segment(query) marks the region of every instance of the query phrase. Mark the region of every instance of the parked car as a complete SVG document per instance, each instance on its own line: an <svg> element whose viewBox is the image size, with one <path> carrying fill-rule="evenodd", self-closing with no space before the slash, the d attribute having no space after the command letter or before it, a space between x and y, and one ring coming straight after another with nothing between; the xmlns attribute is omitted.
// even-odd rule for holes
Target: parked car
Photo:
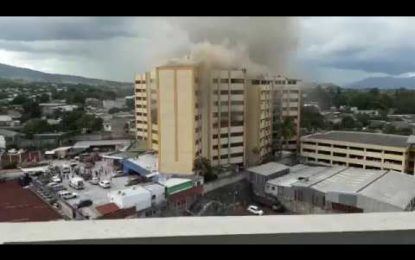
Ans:
<svg viewBox="0 0 415 260"><path fill-rule="evenodd" d="M253 214L261 216L264 214L263 210L260 210L259 207L258 207L254 205L250 205L247 209L247 211L251 212Z"/></svg>
<svg viewBox="0 0 415 260"><path fill-rule="evenodd" d="M111 184L109 180L102 180L99 182L99 186L101 186L103 188L110 188L111 186Z"/></svg>
<svg viewBox="0 0 415 260"><path fill-rule="evenodd" d="M122 171L118 170L118 171L112 173L112 176L113 178L125 176L125 175Z"/></svg>
<svg viewBox="0 0 415 260"><path fill-rule="evenodd" d="M143 182L143 178L139 177L135 177L137 178L129 179L125 185L126 187L134 185L136 185Z"/></svg>
<svg viewBox="0 0 415 260"><path fill-rule="evenodd" d="M59 183L63 182L62 181L62 179L58 176L56 175L51 178L52 182Z"/></svg>
<svg viewBox="0 0 415 260"><path fill-rule="evenodd" d="M52 187L52 190L56 192L61 191L66 189L62 184L58 184L58 185Z"/></svg>
<svg viewBox="0 0 415 260"><path fill-rule="evenodd" d="M90 184L97 185L99 184L99 179L97 177L93 177L89 182Z"/></svg>
<svg viewBox="0 0 415 260"><path fill-rule="evenodd" d="M90 200L81 200L76 206L78 209L84 207L88 207L92 205L94 203Z"/></svg>
<svg viewBox="0 0 415 260"><path fill-rule="evenodd" d="M45 185L50 188L54 187L55 186L59 185L59 183L54 181L50 182Z"/></svg>
<svg viewBox="0 0 415 260"><path fill-rule="evenodd" d="M78 197L78 194L76 193L65 190L63 190L58 192L58 196L66 200L68 199L72 199Z"/></svg>

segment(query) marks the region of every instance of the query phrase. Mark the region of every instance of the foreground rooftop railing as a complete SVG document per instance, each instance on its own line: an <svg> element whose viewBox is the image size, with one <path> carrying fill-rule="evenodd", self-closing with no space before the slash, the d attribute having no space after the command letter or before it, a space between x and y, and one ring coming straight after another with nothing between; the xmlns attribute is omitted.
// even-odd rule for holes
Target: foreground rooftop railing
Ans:
<svg viewBox="0 0 415 260"><path fill-rule="evenodd" d="M219 217L189 217L110 220L66 221L16 223L0 223L0 243L125 243L151 244L155 243L172 244L183 243L204 244L213 243L217 244L226 243L273 244L295 243L300 244L308 243L315 244L325 243L338 244L345 244L358 243L362 244L383 243L387 244L396 243L415 243L415 213L409 212L395 212L391 213L336 214L322 215L302 215Z"/></svg>

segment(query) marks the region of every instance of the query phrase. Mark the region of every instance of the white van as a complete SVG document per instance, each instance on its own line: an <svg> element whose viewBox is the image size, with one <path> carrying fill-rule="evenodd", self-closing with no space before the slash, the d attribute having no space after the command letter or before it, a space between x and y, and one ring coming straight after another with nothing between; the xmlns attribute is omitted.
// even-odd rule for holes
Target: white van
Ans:
<svg viewBox="0 0 415 260"><path fill-rule="evenodd" d="M69 186L70 186L75 189L80 190L80 189L84 189L84 180L82 178L78 177L75 177L70 179Z"/></svg>

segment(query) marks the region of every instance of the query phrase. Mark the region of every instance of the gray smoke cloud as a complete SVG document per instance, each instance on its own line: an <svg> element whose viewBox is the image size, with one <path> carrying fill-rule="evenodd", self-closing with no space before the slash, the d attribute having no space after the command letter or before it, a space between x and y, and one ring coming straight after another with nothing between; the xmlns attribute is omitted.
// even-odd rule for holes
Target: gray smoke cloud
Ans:
<svg viewBox="0 0 415 260"><path fill-rule="evenodd" d="M171 18L169 21L187 32L192 45L189 53L185 58L171 59L167 63L201 63L208 67L235 68L245 68L254 73L286 73L291 66L291 58L297 48L298 38L298 24L296 18L288 17L201 17L197 18ZM184 51L180 49L180 54Z"/></svg>

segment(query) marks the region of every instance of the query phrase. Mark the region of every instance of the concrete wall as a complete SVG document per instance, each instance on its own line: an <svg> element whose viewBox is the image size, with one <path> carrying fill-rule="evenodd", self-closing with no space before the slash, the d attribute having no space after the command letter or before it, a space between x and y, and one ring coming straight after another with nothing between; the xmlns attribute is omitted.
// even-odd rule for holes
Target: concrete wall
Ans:
<svg viewBox="0 0 415 260"><path fill-rule="evenodd" d="M195 105L195 90L194 86L195 80L193 71L194 67L162 67L158 69L158 82L159 86L158 103L158 118L159 160L159 171L165 173L193 174L193 164L195 157L195 135L194 131L195 127L195 115L194 111Z"/></svg>
<svg viewBox="0 0 415 260"><path fill-rule="evenodd" d="M378 213L364 214L357 213L355 214L297 215L264 216L212 217L189 217L112 220L60 221L30 223L0 223L0 244L31 243L46 243L51 244L74 243L84 244L107 243L151 244L176 244L180 243L203 244L234 244L238 243L249 244L411 244L415 243L415 213Z"/></svg>

